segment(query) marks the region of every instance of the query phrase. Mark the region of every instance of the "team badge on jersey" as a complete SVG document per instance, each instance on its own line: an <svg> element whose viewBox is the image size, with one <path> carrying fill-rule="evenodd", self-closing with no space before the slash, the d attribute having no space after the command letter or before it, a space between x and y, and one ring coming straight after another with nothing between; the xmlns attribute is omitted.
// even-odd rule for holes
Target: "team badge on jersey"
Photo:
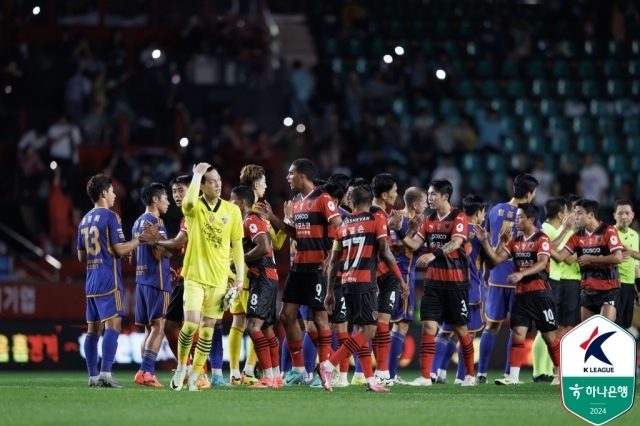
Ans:
<svg viewBox="0 0 640 426"><path fill-rule="evenodd" d="M223 225L226 225L228 222L228 218L226 217L222 217L221 222L222 220Z"/></svg>
<svg viewBox="0 0 640 426"><path fill-rule="evenodd" d="M215 221L215 217L214 215L210 215L208 219L210 223L213 223Z"/></svg>
<svg viewBox="0 0 640 426"><path fill-rule="evenodd" d="M312 201L308 201L307 204L307 209L311 209L313 205L313 202Z"/></svg>
<svg viewBox="0 0 640 426"><path fill-rule="evenodd" d="M251 233L256 233L258 230L257 226L255 224L251 224L249 227Z"/></svg>
<svg viewBox="0 0 640 426"><path fill-rule="evenodd" d="M614 235L615 236L611 236L610 241L612 245L616 245L618 244L618 240L616 236Z"/></svg>
<svg viewBox="0 0 640 426"><path fill-rule="evenodd" d="M329 201L327 205L330 211L334 211L336 209L335 204L331 201Z"/></svg>

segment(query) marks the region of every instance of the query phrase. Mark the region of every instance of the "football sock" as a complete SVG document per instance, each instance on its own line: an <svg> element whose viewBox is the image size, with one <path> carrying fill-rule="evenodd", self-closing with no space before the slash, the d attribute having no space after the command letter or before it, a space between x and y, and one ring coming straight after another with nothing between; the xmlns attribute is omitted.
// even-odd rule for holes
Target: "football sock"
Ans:
<svg viewBox="0 0 640 426"><path fill-rule="evenodd" d="M212 370L212 374L217 375L222 375L221 373L223 362L223 347L222 343L223 331L222 322L220 321L215 324L211 351L209 356L209 360Z"/></svg>
<svg viewBox="0 0 640 426"><path fill-rule="evenodd" d="M259 361L262 367L263 371L271 370L271 355L269 343L264 335L262 331L258 331L249 335L254 344L254 347Z"/></svg>
<svg viewBox="0 0 640 426"><path fill-rule="evenodd" d="M102 342L102 356L101 373L111 373L112 369L112 365L114 361L118 345L118 341L119 333L113 329L109 328L104 331Z"/></svg>
<svg viewBox="0 0 640 426"><path fill-rule="evenodd" d="M140 368L141 371L151 373L149 374L155 375L155 362L158 354L155 352L148 349L145 349Z"/></svg>
<svg viewBox="0 0 640 426"><path fill-rule="evenodd" d="M512 343L510 349L510 377L519 382L519 375L520 369L526 355L524 340L520 340L512 339Z"/></svg>
<svg viewBox="0 0 640 426"><path fill-rule="evenodd" d="M555 367L558 367L560 362L560 352L559 339L556 338L555 340L548 345L548 353L552 362ZM553 369L552 371L552 376L553 374Z"/></svg>
<svg viewBox="0 0 640 426"><path fill-rule="evenodd" d="M505 365L505 374L509 375L510 373L510 365L511 365L510 361L510 357L511 353L510 350L507 350L507 357ZM509 348L511 347L512 339L511 335L510 334L507 344L507 348Z"/></svg>
<svg viewBox="0 0 640 426"><path fill-rule="evenodd" d="M194 354L194 357L192 367L193 371L201 375L205 374L203 367L205 365L212 347L212 342L214 331L213 327L203 327L201 326L199 330L199 337Z"/></svg>
<svg viewBox="0 0 640 426"><path fill-rule="evenodd" d="M169 334L166 334L167 342L168 340L168 345L177 362L178 358L178 350L179 332L175 333Z"/></svg>
<svg viewBox="0 0 640 426"><path fill-rule="evenodd" d="M193 360L194 358L196 348L198 340L199 340L199 333L197 329L196 332L193 337L190 352L190 359Z"/></svg>
<svg viewBox="0 0 640 426"><path fill-rule="evenodd" d="M307 332L303 339L303 354L304 366L307 373L312 373L314 370L317 357L318 351L316 344L317 340L317 332ZM295 360L294 362L294 366L297 366Z"/></svg>
<svg viewBox="0 0 640 426"><path fill-rule="evenodd" d="M320 330L318 334L318 352L319 362L322 362L326 360L331 356L332 352L331 343L332 345L332 332L329 328L324 330Z"/></svg>
<svg viewBox="0 0 640 426"><path fill-rule="evenodd" d="M331 330L332 334L331 348L334 353L338 348L339 342L338 344L337 333L333 330Z"/></svg>
<svg viewBox="0 0 640 426"><path fill-rule="evenodd" d="M279 342L277 336L272 331L271 334L266 337L269 344L270 351L271 365L274 373L274 377L280 375L280 359Z"/></svg>
<svg viewBox="0 0 640 426"><path fill-rule="evenodd" d="M232 373L239 370L240 356L242 344L242 339L244 332L244 328L232 325L230 329L228 341L229 361L229 366L233 377L239 378L239 372L237 377Z"/></svg>
<svg viewBox="0 0 640 426"><path fill-rule="evenodd" d="M391 346L389 356L389 369L390 377L392 378L396 377L397 373L398 366L403 352L405 336L399 332L391 331L390 335L391 339Z"/></svg>
<svg viewBox="0 0 640 426"><path fill-rule="evenodd" d="M362 368L362 372L365 378L373 378L373 372L371 354L371 348L367 342L358 349L358 357Z"/></svg>
<svg viewBox="0 0 640 426"><path fill-rule="evenodd" d="M198 329L198 325L192 322L185 321L180 332L178 346L178 364L186 365L193 341L193 337Z"/></svg>
<svg viewBox="0 0 640 426"><path fill-rule="evenodd" d="M280 365L283 371L290 371L291 369L292 363L292 359L290 354L286 337L285 337L282 342L282 348L280 361Z"/></svg>
<svg viewBox="0 0 640 426"><path fill-rule="evenodd" d="M337 345L336 352L343 345L345 341L349 339L349 332L340 332L336 333L336 337ZM349 365L350 357L348 357L340 362L340 373L348 373L349 369ZM354 351L350 353L352 354L358 350Z"/></svg>
<svg viewBox="0 0 640 426"><path fill-rule="evenodd" d="M346 340L334 354L327 361L333 370L338 364L339 366L344 359L349 359L350 356L364 346L367 345L367 340L365 336L361 333L357 333Z"/></svg>
<svg viewBox="0 0 640 426"><path fill-rule="evenodd" d="M247 375L251 376L255 376L255 366L258 359L254 346L254 342L250 339L247 346L247 356L244 367L243 372Z"/></svg>
<svg viewBox="0 0 640 426"><path fill-rule="evenodd" d="M381 373L381 377L389 378L389 367L388 360L391 343L390 339L389 324L378 322L376 334L378 338L378 344L377 351L375 355L377 365L376 370Z"/></svg>
<svg viewBox="0 0 640 426"><path fill-rule="evenodd" d="M431 367L432 366L436 351L435 336L427 334L423 334L422 338L420 355L421 373L422 377L426 379L430 379Z"/></svg>
<svg viewBox="0 0 640 426"><path fill-rule="evenodd" d="M443 378L446 377L446 371L448 368L454 353L455 353L458 346L458 339L454 332L447 335L447 342L444 356L440 364L439 369L443 370L445 373ZM436 347L436 357L437 355L437 345Z"/></svg>
<svg viewBox="0 0 640 426"><path fill-rule="evenodd" d="M458 360L456 378L461 379L459 380L464 380L466 373L465 363L463 361L462 347L458 345L458 350L457 352L458 356Z"/></svg>
<svg viewBox="0 0 640 426"><path fill-rule="evenodd" d="M553 376L553 363L550 357L547 349L547 345L539 331L535 338L532 346L533 368L533 377L537 377L542 375Z"/></svg>
<svg viewBox="0 0 640 426"><path fill-rule="evenodd" d="M431 371L437 372L441 367L447 351L447 347L449 340L449 334L439 333L435 338L435 354L433 358L433 363L430 370ZM429 376L424 377L429 379ZM424 335L423 336L423 342L424 340ZM422 356L421 361L422 363Z"/></svg>
<svg viewBox="0 0 640 426"><path fill-rule="evenodd" d="M288 347L292 360L292 371L301 372L305 371L305 365L303 355L303 340L288 340Z"/></svg>
<svg viewBox="0 0 640 426"><path fill-rule="evenodd" d="M87 333L85 337L84 344L84 350L86 362L88 373L90 377L94 377L99 375L98 365L98 347L99 337L95 335Z"/></svg>
<svg viewBox="0 0 640 426"><path fill-rule="evenodd" d="M486 377L488 366L495 341L495 334L485 329L481 336L480 347L480 351L478 367L478 374Z"/></svg>
<svg viewBox="0 0 640 426"><path fill-rule="evenodd" d="M475 376L474 365L474 353L473 338L469 333L460 339L460 346L463 358L463 360L458 360L459 363L464 362L465 367L466 371L466 375Z"/></svg>

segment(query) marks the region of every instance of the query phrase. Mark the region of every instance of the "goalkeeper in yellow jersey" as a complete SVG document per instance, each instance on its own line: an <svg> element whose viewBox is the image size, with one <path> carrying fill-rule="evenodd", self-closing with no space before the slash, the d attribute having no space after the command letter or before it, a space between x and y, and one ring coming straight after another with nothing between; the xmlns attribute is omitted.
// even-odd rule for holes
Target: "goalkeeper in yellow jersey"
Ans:
<svg viewBox="0 0 640 426"><path fill-rule="evenodd" d="M221 190L221 178L216 169L206 163L201 163L194 167L192 180L182 203L182 208L189 231L189 243L186 250L182 272L184 279L184 322L180 332L178 350L178 366L171 380L170 387L174 390L182 390L185 376L189 375L186 386L189 391L199 391L196 382L199 374L203 374L203 368L210 351L215 323L223 317L222 303L227 290L228 273L230 266L230 249L238 277L245 276L244 256L242 244L243 230L241 213L238 207L220 198ZM199 338L194 355L192 371L188 371L187 360L195 332L199 330ZM242 289L242 279L237 279L234 283L238 294ZM198 192L202 191L202 196L198 198Z"/></svg>

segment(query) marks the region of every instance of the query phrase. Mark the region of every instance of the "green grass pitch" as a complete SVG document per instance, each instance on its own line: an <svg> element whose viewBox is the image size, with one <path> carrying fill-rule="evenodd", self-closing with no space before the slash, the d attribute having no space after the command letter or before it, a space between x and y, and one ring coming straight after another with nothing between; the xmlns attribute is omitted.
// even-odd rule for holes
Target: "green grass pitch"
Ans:
<svg viewBox="0 0 640 426"><path fill-rule="evenodd" d="M86 375L80 372L66 373L5 373L0 374L0 425L220 425L225 426L286 425L364 425L417 426L426 424L490 426L511 425L559 425L566 426L587 424L565 411L560 402L559 388L543 384L528 383L519 387L497 387L493 383L472 388L463 388L449 384L423 388L396 386L387 394L366 393L364 387L352 386L329 393L323 390L299 386L274 390L253 390L245 388L215 388L197 393L184 391L174 393L166 387L162 389L143 388L132 384L134 372L116 373L115 377L126 387L120 390L88 388ZM608 424L616 426L640 426L639 388L636 389L636 405L630 411ZM157 376L163 384L168 385L171 375L162 373ZM497 373L489 378L498 378Z"/></svg>

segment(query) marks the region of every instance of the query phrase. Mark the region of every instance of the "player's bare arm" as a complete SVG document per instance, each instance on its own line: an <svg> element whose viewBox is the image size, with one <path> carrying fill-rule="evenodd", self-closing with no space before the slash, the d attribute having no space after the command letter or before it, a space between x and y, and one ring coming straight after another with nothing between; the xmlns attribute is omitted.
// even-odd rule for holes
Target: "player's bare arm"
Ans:
<svg viewBox="0 0 640 426"><path fill-rule="evenodd" d="M382 260L398 281L400 284L401 295L404 299L409 295L410 291L409 287L402 278L402 276L397 266L396 260L388 245L387 238L383 237L384 238L378 238L377 242L380 260Z"/></svg>
<svg viewBox="0 0 640 426"><path fill-rule="evenodd" d="M586 255L580 256L577 260L580 266L586 266L594 263L601 264L619 264L623 262L623 255L622 250L616 250L616 251L606 256L602 256Z"/></svg>
<svg viewBox="0 0 640 426"><path fill-rule="evenodd" d="M267 255L269 251L269 239L266 234L261 234L256 237L253 240L255 247L244 255L245 264L259 259Z"/></svg>
<svg viewBox="0 0 640 426"><path fill-rule="evenodd" d="M572 264L576 262L577 260L577 254L575 253L565 258L559 255L562 253L555 250L551 250L551 258L555 261L561 263L559 262L564 262L568 264Z"/></svg>
<svg viewBox="0 0 640 426"><path fill-rule="evenodd" d="M529 268L525 270L520 272L516 272L512 274L507 277L507 281L512 284L515 284L521 281L524 277L533 275L537 274L545 269L549 260L549 256L545 253L540 253L535 264Z"/></svg>
<svg viewBox="0 0 640 426"><path fill-rule="evenodd" d="M182 210L185 215L186 216L190 215L194 208L197 201L200 188L201 181L207 170L211 165L207 163L200 163L193 167L193 176L190 184L186 194L182 201Z"/></svg>
<svg viewBox="0 0 640 426"><path fill-rule="evenodd" d="M504 250L504 246L508 241L507 237L510 238L510 235L501 232L499 235L500 241L498 245L495 249L491 246L486 230L485 230L479 226L475 228L477 238L482 242L485 253L487 257L488 261L495 265L499 264L505 261L509 258L509 253ZM506 239L506 243L504 242Z"/></svg>
<svg viewBox="0 0 640 426"><path fill-rule="evenodd" d="M424 240L419 234L415 234L424 220L424 216L420 215L415 215L409 222L409 227L406 234L397 228L396 231L398 238L405 246L413 251L418 251L424 242ZM409 235L414 235L411 237L407 236Z"/></svg>
<svg viewBox="0 0 640 426"><path fill-rule="evenodd" d="M464 242L463 238L458 236L454 236L451 240L439 249L442 251L442 255L446 255L460 248ZM434 260L435 260L436 256L434 253L428 253L421 256L415 265L423 267L426 266Z"/></svg>
<svg viewBox="0 0 640 426"><path fill-rule="evenodd" d="M556 250L562 247L562 244L566 237L568 233L572 230L575 223L576 217L575 213L571 213L564 218L563 221L560 234L552 241L552 249Z"/></svg>
<svg viewBox="0 0 640 426"><path fill-rule="evenodd" d="M289 238L296 239L296 231L294 226L285 223L284 220L278 217L274 214L272 209L269 203L265 200L264 202L260 202L256 203L256 210L265 218L276 228L284 232Z"/></svg>
<svg viewBox="0 0 640 426"><path fill-rule="evenodd" d="M324 303L325 308L329 314L332 314L335 308L334 285L342 256L342 246L339 241L334 241L333 249L331 255L328 267L328 271L327 292Z"/></svg>
<svg viewBox="0 0 640 426"><path fill-rule="evenodd" d="M165 239L161 235L160 238L152 242L140 241L142 242L154 245L160 247L164 249L168 252L175 256L180 256L182 247L188 242L188 235L185 231L180 231L174 238L170 239Z"/></svg>

